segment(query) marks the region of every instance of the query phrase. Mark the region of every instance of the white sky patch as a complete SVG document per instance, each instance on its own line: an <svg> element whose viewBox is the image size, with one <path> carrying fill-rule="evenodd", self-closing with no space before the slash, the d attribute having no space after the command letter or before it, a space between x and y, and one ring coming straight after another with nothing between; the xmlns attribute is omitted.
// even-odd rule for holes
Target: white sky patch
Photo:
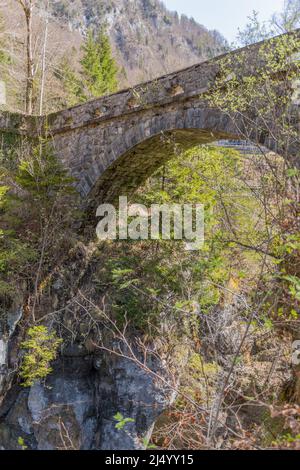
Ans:
<svg viewBox="0 0 300 470"><path fill-rule="evenodd" d="M226 37L230 42L235 40L239 28L242 29L247 22L247 16L251 15L252 11L255 10L259 12L261 21L267 21L274 13L282 10L284 5L284 0L195 0L163 0L169 10L176 11L180 14L185 14L190 17L194 17L197 22L205 26L209 29L216 29Z"/></svg>

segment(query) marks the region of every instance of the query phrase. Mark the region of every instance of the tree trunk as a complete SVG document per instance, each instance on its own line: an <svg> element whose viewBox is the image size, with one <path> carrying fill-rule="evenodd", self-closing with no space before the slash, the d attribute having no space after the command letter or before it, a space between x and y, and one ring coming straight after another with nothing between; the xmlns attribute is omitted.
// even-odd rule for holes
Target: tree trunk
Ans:
<svg viewBox="0 0 300 470"><path fill-rule="evenodd" d="M34 64L32 50L32 8L33 6L30 0L28 7L24 10L25 14L26 21L27 35L27 40L26 44L27 50L27 62L26 93L25 110L27 114L32 114L33 110L33 96L34 74Z"/></svg>
<svg viewBox="0 0 300 470"><path fill-rule="evenodd" d="M48 29L48 25L49 21L48 17L49 3L48 1L46 8L45 30L44 35L43 49L42 56L42 74L41 79L40 100L39 109L39 113L41 116L43 112L44 92L45 86L46 66L46 53L47 49Z"/></svg>

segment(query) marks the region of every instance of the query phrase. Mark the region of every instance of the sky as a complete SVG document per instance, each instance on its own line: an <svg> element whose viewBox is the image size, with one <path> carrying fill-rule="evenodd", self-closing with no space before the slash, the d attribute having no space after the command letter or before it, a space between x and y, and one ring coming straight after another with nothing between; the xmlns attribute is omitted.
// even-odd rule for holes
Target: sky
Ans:
<svg viewBox="0 0 300 470"><path fill-rule="evenodd" d="M247 21L247 17L255 10L259 12L261 21L268 20L276 11L280 11L284 4L284 0L163 0L169 10L176 10L179 14L183 13L194 18L199 23L205 26L209 29L217 29L230 42L235 39L239 28L243 29Z"/></svg>

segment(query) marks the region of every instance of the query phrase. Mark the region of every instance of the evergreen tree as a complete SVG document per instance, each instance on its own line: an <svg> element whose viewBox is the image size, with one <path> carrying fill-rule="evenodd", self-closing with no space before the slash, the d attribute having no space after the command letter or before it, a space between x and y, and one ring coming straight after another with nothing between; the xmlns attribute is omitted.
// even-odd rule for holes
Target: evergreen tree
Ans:
<svg viewBox="0 0 300 470"><path fill-rule="evenodd" d="M89 32L83 48L84 55L81 61L83 77L83 89L81 95L81 99L88 99L101 96L116 91L117 87L117 80L116 76L118 70L114 58L113 58L109 39L105 31L102 29L96 38L95 38L91 30Z"/></svg>
<svg viewBox="0 0 300 470"><path fill-rule="evenodd" d="M61 80L63 85L64 93L63 106L73 106L77 104L81 101L84 101L84 97L82 95L83 90L83 86L81 78L74 70L69 58L66 55L62 60L60 65L56 73L57 77Z"/></svg>

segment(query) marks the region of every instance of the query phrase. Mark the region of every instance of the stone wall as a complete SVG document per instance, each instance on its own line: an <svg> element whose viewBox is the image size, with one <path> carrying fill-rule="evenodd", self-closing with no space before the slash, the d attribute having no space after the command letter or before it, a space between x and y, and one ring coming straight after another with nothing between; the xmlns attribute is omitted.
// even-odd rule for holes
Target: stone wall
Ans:
<svg viewBox="0 0 300 470"><path fill-rule="evenodd" d="M109 96L103 97L69 109L39 118L5 114L0 115L0 132L13 132L32 137L46 128L53 142L56 154L75 179L78 190L83 197L95 203L112 200L119 194L128 194L140 184L157 168L173 155L179 148L183 150L197 144L203 144L222 139L239 139L240 133L229 118L219 110L208 107L204 96L214 85L220 69L220 64L224 56L220 57L159 78ZM257 52L261 45L257 44L244 49L229 53L233 58L246 51L248 61L257 64ZM273 149L268 136L254 134L252 139ZM260 59L258 66L264 67Z"/></svg>

